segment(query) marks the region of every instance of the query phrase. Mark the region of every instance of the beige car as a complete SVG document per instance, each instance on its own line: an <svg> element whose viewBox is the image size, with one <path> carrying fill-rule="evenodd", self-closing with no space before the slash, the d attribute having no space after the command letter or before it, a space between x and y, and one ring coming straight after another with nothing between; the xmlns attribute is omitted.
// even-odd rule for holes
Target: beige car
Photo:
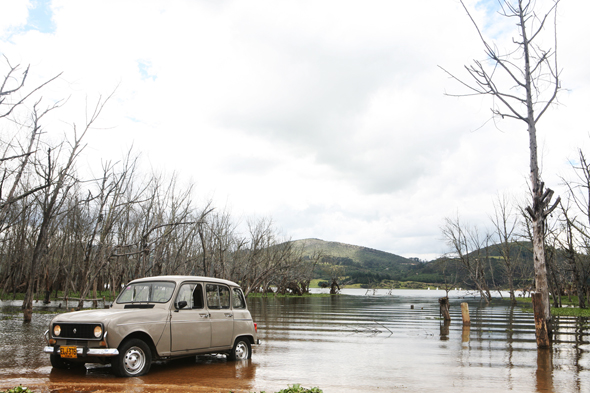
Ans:
<svg viewBox="0 0 590 393"><path fill-rule="evenodd" d="M250 359L252 355L251 344L261 344L257 337L257 326L253 321L240 287L234 282L214 278L190 276L160 276L134 280L126 286L109 309L80 311L58 315L51 322L46 335L48 344L43 351L50 354L51 365L55 368L70 368L90 363L111 363L113 372L120 376L139 376L148 373L152 360L191 356L210 353L227 354L232 361Z"/></svg>

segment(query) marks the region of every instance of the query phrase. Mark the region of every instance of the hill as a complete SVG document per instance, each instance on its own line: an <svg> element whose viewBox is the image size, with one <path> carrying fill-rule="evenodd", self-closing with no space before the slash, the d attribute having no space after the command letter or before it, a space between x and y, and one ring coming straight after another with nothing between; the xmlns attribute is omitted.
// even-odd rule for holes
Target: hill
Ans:
<svg viewBox="0 0 590 393"><path fill-rule="evenodd" d="M385 280L398 280L407 276L409 271L414 269L423 263L417 260L405 258L398 255L365 247L317 239L304 239L293 241L295 245L302 246L304 255L309 257L316 252L322 251L322 264L337 265L343 266L349 283L360 283L364 284L374 282L379 282ZM318 278L322 277L321 266L318 266L316 277Z"/></svg>
<svg viewBox="0 0 590 393"><path fill-rule="evenodd" d="M327 279L326 275L321 269L327 265L343 265L347 284L356 284L373 285L390 281L408 281L428 283L443 283L448 280L444 276L450 277L454 276L465 285L469 285L464 267L456 261L449 264L444 263L445 259L441 258L430 262L421 262L416 259L410 259L394 254L365 247L317 239L302 239L293 242L302 247L304 255L309 257L315 252L321 251L323 256L321 263L316 270L315 278ZM486 262L482 265L483 273L490 282L501 286L506 284L506 278L499 245L491 245L486 248L473 252L472 258L485 258ZM515 284L525 281L530 281L530 275L532 271L532 256L529 243L513 243L511 247L511 257L516 265Z"/></svg>
<svg viewBox="0 0 590 393"><path fill-rule="evenodd" d="M322 251L324 255L335 258L342 258L349 259L364 266L369 268L388 267L392 267L396 265L418 265L418 261L390 253L365 247L336 242L310 238L293 241L297 245L303 245L304 249L304 256L310 256L313 252Z"/></svg>

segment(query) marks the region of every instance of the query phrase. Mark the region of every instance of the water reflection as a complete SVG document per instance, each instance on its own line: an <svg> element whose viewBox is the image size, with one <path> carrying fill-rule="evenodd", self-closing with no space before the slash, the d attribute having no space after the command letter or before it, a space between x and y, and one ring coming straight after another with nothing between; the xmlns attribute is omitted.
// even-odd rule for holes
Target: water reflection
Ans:
<svg viewBox="0 0 590 393"><path fill-rule="evenodd" d="M467 325L462 327L462 343L469 343L470 337L470 326Z"/></svg>
<svg viewBox="0 0 590 393"><path fill-rule="evenodd" d="M443 341L448 340L449 338L450 327L451 321L447 320L445 320L441 323L440 328L440 340Z"/></svg>
<svg viewBox="0 0 590 393"><path fill-rule="evenodd" d="M553 353L552 349L542 348L537 349L537 369L535 374L536 376L536 387L538 392L553 392Z"/></svg>
<svg viewBox="0 0 590 393"><path fill-rule="evenodd" d="M148 376L123 380L113 377L108 367L89 365L87 370L79 372L52 370L47 357L40 352L43 345L41 335L52 315L35 315L32 324L23 325L19 317L0 320L0 351L15 355L0 357L0 387L35 381L53 386L71 383L97 383L114 391L154 391L160 386L208 386L219 389L273 392L294 383L322 387L326 393L337 392L398 391L413 392L434 390L438 392L498 391L575 392L590 391L590 373L588 319L555 318L555 343L552 350L536 351L533 316L500 300L487 307L475 298L450 297L452 321L445 323L440 317L437 291L393 291L391 296L376 290L376 296L353 296L347 295L317 298L248 298L250 309L258 325L262 346L254 346L253 360L246 362L229 362L222 356L208 356L156 363ZM469 302L472 327L462 326L460 302Z"/></svg>

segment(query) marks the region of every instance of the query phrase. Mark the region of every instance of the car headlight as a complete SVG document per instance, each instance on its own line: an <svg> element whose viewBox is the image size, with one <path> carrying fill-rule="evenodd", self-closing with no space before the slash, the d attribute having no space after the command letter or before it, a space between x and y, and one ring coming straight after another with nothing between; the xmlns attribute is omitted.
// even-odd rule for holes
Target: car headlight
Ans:
<svg viewBox="0 0 590 393"><path fill-rule="evenodd" d="M53 332L54 336L59 336L61 333L61 327L58 325L54 325Z"/></svg>
<svg viewBox="0 0 590 393"><path fill-rule="evenodd" d="M102 327L100 326L96 326L94 329L94 335L96 338L100 338L102 335Z"/></svg>

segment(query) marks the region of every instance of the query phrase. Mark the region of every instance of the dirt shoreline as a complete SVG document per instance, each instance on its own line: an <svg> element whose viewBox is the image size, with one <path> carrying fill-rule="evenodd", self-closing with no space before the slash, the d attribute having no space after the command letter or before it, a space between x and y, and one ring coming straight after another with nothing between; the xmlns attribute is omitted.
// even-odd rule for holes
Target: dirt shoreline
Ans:
<svg viewBox="0 0 590 393"><path fill-rule="evenodd" d="M251 393L251 390L219 388L195 385L173 384L144 384L104 383L81 383L69 382L65 383L43 382L37 382L31 380L18 382L16 385L6 385L5 382L0 382L0 391L11 389L19 385L31 389L36 393L76 393L81 392L104 393L127 392L147 393L166 392L174 392L219 393Z"/></svg>

